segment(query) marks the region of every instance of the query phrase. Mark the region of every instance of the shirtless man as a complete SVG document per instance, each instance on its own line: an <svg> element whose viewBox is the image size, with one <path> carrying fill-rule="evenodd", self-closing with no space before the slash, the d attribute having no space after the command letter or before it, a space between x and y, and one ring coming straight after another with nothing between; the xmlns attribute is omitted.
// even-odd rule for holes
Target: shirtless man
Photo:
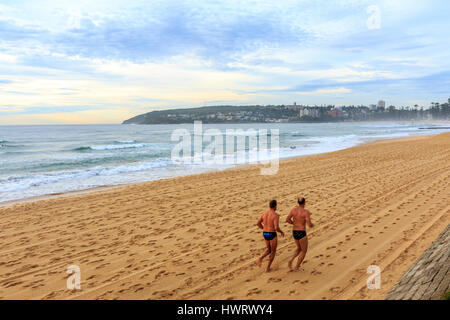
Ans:
<svg viewBox="0 0 450 320"><path fill-rule="evenodd" d="M292 209L286 219L286 222L293 225L293 235L295 242L297 246L296 250L294 254L291 258L288 263L290 270L293 270L292 267L293 260L298 256L298 260L296 266L294 270L297 271L299 270L300 266L304 259L307 251L308 245L308 238L306 232L306 224L312 229L313 225L310 218L310 212L304 208L306 199L302 197L298 199L298 206Z"/></svg>
<svg viewBox="0 0 450 320"><path fill-rule="evenodd" d="M258 227L263 230L263 234L265 241L266 245L266 249L264 253L258 259L257 263L260 268L263 260L267 255L270 255L268 264L265 272L270 272L270 267L274 259L276 253L277 245L277 230L284 238L284 232L280 229L279 224L279 215L276 211L277 207L277 200L272 200L269 205L270 209L262 214L260 218L258 219L257 224Z"/></svg>

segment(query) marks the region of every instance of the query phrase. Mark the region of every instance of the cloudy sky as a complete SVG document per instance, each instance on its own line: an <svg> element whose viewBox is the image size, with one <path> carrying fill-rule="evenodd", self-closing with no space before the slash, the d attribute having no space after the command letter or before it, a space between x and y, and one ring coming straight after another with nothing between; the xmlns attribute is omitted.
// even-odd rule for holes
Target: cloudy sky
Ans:
<svg viewBox="0 0 450 320"><path fill-rule="evenodd" d="M117 123L136 114L159 109L231 104L318 104L372 104L383 98L388 104L428 106L431 101L445 102L450 96L450 2L446 0L374 0L244 1L166 1L108 0L46 1L0 0L0 124L79 123Z"/></svg>

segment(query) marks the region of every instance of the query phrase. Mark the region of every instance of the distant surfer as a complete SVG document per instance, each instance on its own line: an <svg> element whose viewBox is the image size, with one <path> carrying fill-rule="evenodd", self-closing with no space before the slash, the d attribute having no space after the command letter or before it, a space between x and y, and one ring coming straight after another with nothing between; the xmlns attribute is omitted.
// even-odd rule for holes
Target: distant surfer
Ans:
<svg viewBox="0 0 450 320"><path fill-rule="evenodd" d="M277 244L277 230L284 238L284 232L280 229L279 224L279 214L276 212L277 208L277 200L272 200L269 204L269 210L263 213L256 223L258 227L263 230L263 236L265 241L266 247L265 251L258 259L257 263L260 268L264 258L269 255L269 259L267 267L265 272L270 272L270 268L276 254Z"/></svg>
<svg viewBox="0 0 450 320"><path fill-rule="evenodd" d="M306 232L306 225L311 228L314 226L311 221L310 216L310 212L304 208L306 200L301 196L298 200L298 206L292 209L286 219L286 222L293 225L293 237L296 244L296 250L291 258L288 263L290 270L297 271L300 269L300 266L304 259L306 255L308 247L308 238ZM292 264L294 260L298 255L298 258L295 269L292 268Z"/></svg>

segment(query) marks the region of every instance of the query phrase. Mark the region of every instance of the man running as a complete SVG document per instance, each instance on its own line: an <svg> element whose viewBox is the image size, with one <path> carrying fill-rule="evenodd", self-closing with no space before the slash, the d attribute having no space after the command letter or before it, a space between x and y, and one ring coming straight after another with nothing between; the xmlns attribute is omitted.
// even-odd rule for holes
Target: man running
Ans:
<svg viewBox="0 0 450 320"><path fill-rule="evenodd" d="M293 260L298 256L298 260L294 271L299 271L300 266L304 259L308 248L308 238L306 232L306 224L311 228L314 226L311 222L310 216L310 212L304 208L306 200L301 196L298 200L298 206L292 209L286 219L286 222L293 225L293 236L297 247L295 253L291 258L288 263L290 270L293 270L292 267Z"/></svg>
<svg viewBox="0 0 450 320"><path fill-rule="evenodd" d="M266 245L266 249L262 256L258 258L257 265L261 267L263 259L268 255L270 255L268 264L265 272L270 272L270 267L274 259L276 253L277 245L277 230L284 238L284 232L280 229L279 224L279 215L276 211L277 207L277 200L272 200L269 204L270 209L262 214L257 222L257 226L263 230L263 234L265 241Z"/></svg>

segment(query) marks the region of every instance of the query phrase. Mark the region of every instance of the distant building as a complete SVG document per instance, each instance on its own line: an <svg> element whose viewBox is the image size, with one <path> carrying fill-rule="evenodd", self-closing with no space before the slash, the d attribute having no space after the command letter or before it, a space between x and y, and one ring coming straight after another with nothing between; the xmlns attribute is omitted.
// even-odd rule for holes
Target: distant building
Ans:
<svg viewBox="0 0 450 320"><path fill-rule="evenodd" d="M298 117L300 118L304 116L306 116L316 118L320 116L319 111L318 109L308 108L306 108L302 106L300 106L299 109Z"/></svg>
<svg viewBox="0 0 450 320"><path fill-rule="evenodd" d="M343 114L341 110L337 109L333 109L328 112L328 113L330 116L334 118L338 118L342 117Z"/></svg>
<svg viewBox="0 0 450 320"><path fill-rule="evenodd" d="M299 116L300 118L304 116L309 116L309 110L305 108L301 108L299 111Z"/></svg>
<svg viewBox="0 0 450 320"><path fill-rule="evenodd" d="M319 110L317 109L310 109L310 116L314 117L315 118L319 117Z"/></svg>
<svg viewBox="0 0 450 320"><path fill-rule="evenodd" d="M385 102L384 100L379 100L377 106L378 109L380 109L384 110L385 108L386 103Z"/></svg>
<svg viewBox="0 0 450 320"><path fill-rule="evenodd" d="M293 105L291 105L287 106L288 109L295 110L299 110L299 108L296 104L296 102L294 102Z"/></svg>
<svg viewBox="0 0 450 320"><path fill-rule="evenodd" d="M377 109L377 105L374 104L370 104L372 105L369 105L369 108L371 111L375 111Z"/></svg>

